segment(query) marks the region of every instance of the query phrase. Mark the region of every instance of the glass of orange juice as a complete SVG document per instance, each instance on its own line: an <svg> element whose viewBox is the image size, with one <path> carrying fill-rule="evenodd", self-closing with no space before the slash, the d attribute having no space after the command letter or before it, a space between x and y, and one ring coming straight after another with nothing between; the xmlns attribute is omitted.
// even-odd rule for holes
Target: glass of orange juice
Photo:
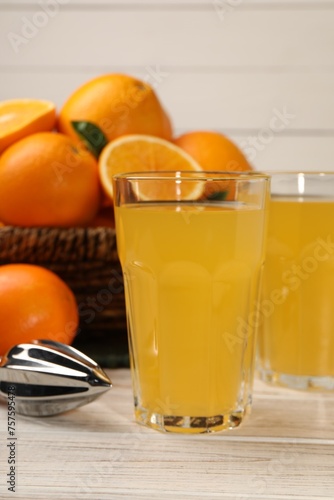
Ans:
<svg viewBox="0 0 334 500"><path fill-rule="evenodd" d="M269 214L267 252L264 269L263 292L258 309L258 322L260 327L259 342L259 372L264 380L297 389L309 389L313 388L334 390L334 173L311 173L278 172L271 175L271 198Z"/></svg>
<svg viewBox="0 0 334 500"><path fill-rule="evenodd" d="M118 252L124 276L131 367L134 395L135 415L137 422L159 430L188 433L197 433L217 431L238 426L250 408L252 387L255 334L253 329L245 330L259 293L260 270L263 264L267 201L269 196L269 176L258 173L172 172L145 172L137 174L121 174L114 177L116 230Z"/></svg>

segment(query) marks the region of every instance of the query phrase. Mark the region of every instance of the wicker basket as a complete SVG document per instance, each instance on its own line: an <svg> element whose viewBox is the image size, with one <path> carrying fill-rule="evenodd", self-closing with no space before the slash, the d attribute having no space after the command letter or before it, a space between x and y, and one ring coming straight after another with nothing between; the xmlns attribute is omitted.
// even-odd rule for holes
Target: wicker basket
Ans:
<svg viewBox="0 0 334 500"><path fill-rule="evenodd" d="M29 263L43 266L55 272L68 284L75 294L79 307L80 321L79 332L75 340L74 345L93 357L104 366L128 366L128 360L125 311L122 273L117 254L115 232L112 228L76 228L70 229L5 227L0 230L0 264L17 263Z"/></svg>

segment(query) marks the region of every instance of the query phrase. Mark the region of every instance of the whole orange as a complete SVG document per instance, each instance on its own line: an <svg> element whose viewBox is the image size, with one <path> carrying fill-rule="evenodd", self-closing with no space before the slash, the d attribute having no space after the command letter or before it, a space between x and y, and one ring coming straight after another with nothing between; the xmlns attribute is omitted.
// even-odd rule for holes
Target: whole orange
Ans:
<svg viewBox="0 0 334 500"><path fill-rule="evenodd" d="M253 169L242 152L231 140L222 134L210 131L193 131L182 135L174 140L175 144L183 149L196 160L203 170L208 171L220 171L225 172L248 171ZM234 199L236 191L234 181L224 181L217 183L207 181L204 192L204 198L214 198L223 196L223 199Z"/></svg>
<svg viewBox="0 0 334 500"><path fill-rule="evenodd" d="M222 134L210 131L194 131L186 133L175 139L175 144L182 148L194 158L201 166L206 171L247 171L253 169L242 152L231 140Z"/></svg>
<svg viewBox="0 0 334 500"><path fill-rule="evenodd" d="M58 126L60 131L73 137L77 137L71 122L76 121L88 121L99 127L109 141L126 134L146 134L156 136L170 140L172 136L171 123L152 87L148 84L131 76L120 74L107 74L89 81L75 91L65 103L59 115Z"/></svg>
<svg viewBox="0 0 334 500"><path fill-rule="evenodd" d="M30 342L35 339L47 339L70 344L74 338L78 325L78 311L75 297L67 285L56 275L52 272L39 266L24 264L9 264L0 267L0 311L1 323L0 346L0 355L4 355L9 348L18 343Z"/></svg>
<svg viewBox="0 0 334 500"><path fill-rule="evenodd" d="M9 147L0 158L0 220L7 225L34 226L55 226L66 227L86 224L94 218L100 206L101 198L101 192L96 159L84 149L83 145L62 134L45 132L28 136Z"/></svg>

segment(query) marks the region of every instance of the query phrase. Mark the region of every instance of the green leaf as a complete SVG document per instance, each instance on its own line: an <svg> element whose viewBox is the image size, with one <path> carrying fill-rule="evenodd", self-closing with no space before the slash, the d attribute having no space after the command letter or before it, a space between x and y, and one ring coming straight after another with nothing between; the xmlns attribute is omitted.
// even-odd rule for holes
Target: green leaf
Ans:
<svg viewBox="0 0 334 500"><path fill-rule="evenodd" d="M207 196L207 199L215 201L222 201L226 200L228 193L228 191L216 191L218 192L211 193L211 194Z"/></svg>
<svg viewBox="0 0 334 500"><path fill-rule="evenodd" d="M96 158L98 158L102 150L108 142L107 138L99 127L92 123L87 121L72 121L71 123L74 129L79 136L86 144Z"/></svg>

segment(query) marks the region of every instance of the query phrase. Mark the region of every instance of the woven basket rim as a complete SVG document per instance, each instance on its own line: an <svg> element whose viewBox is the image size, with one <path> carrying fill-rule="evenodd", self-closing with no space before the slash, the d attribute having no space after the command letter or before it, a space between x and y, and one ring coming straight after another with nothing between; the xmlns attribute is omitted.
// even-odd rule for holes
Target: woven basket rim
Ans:
<svg viewBox="0 0 334 500"><path fill-rule="evenodd" d="M118 261L116 243L116 234L114 229L106 227L88 228L51 228L47 227L31 228L26 228L10 226L0 227L0 264L12 262L20 262L53 263L62 262L66 263L89 262L113 262Z"/></svg>

